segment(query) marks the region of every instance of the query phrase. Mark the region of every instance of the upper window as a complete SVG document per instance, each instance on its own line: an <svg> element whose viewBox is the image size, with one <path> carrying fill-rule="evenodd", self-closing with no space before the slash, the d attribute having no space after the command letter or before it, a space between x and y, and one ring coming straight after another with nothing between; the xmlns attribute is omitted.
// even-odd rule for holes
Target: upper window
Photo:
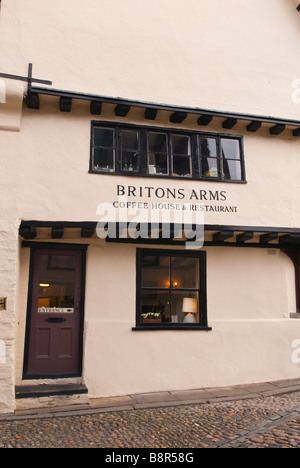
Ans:
<svg viewBox="0 0 300 468"><path fill-rule="evenodd" d="M183 132L164 129L139 127L119 124L115 125L92 122L92 129L90 171L94 173L103 173L157 177L185 178L206 180L229 181L245 181L245 174L243 157L242 138L238 136L207 134L192 132Z"/></svg>
<svg viewBox="0 0 300 468"><path fill-rule="evenodd" d="M207 328L206 297L206 252L187 252L138 249L137 258L137 328L155 327L160 329L173 328Z"/></svg>

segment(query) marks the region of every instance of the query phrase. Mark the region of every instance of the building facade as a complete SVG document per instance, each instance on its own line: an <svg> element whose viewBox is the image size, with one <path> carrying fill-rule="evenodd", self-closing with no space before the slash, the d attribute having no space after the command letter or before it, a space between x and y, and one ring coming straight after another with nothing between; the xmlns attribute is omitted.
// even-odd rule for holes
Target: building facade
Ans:
<svg viewBox="0 0 300 468"><path fill-rule="evenodd" d="M298 378L300 371L300 189L300 65L299 61L300 19L292 0L241 1L183 0L89 0L78 10L70 0L2 0L0 18L0 139L2 171L0 223L0 413L9 413L32 404L47 404L42 395L56 395L56 403L63 402L66 394L75 400L80 394L93 398L149 392L232 385Z"/></svg>

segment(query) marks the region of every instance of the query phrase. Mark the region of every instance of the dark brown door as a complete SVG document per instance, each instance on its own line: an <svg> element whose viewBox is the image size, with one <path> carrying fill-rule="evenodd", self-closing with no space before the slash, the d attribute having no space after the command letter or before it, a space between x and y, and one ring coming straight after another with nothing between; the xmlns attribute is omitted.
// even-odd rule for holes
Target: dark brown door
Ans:
<svg viewBox="0 0 300 468"><path fill-rule="evenodd" d="M82 273L83 251L72 250L34 249L33 266L31 281L31 299L28 312L27 361L25 369L25 376L64 376L79 375L81 367L81 349L82 330L81 321L83 304L82 297Z"/></svg>

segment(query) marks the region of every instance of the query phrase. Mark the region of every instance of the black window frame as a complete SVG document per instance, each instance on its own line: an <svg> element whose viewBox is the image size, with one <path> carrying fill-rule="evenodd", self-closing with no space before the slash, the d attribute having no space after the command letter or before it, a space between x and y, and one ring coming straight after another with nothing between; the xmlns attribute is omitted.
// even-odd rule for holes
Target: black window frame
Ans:
<svg viewBox="0 0 300 468"><path fill-rule="evenodd" d="M91 121L90 165L89 172L93 174L117 175L139 177L185 180L197 180L214 182L233 183L246 183L246 177L243 138L241 135L218 133L212 133L174 128L157 127L109 122ZM114 136L115 140L114 144L115 152L114 171L101 170L97 170L94 165L94 130L100 127L114 129ZM164 134L167 136L167 173L150 173L148 137L150 132ZM139 155L138 170L124 170L122 162L122 149L121 134L123 130L134 130L138 132L139 146ZM172 145L172 140L173 136L189 137L191 154L190 157L191 175L180 175L173 173L174 163L174 157ZM228 178L222 169L224 159L221 142L222 139L234 140L238 142L239 154L239 159L227 158L230 161L238 161L241 175L241 179L234 179ZM200 149L200 138L215 139L217 151L216 157L217 167L217 176L208 176L203 173L203 163L204 159Z"/></svg>
<svg viewBox="0 0 300 468"><path fill-rule="evenodd" d="M131 329L135 331L164 330L196 330L209 331L213 329L208 326L207 309L207 255L206 251L167 250L161 249L137 249L136 260L136 326ZM166 291L185 292L197 291L199 294L198 309L199 315L199 322L193 323L178 323L168 322L155 324L153 323L143 323L141 320L141 303L142 291L159 291L157 290ZM142 259L144 255L149 256L159 257L157 256L174 258L176 257L195 258L199 259L199 288L185 288L173 289L171 284L169 288L148 287L142 286L141 277L142 279Z"/></svg>

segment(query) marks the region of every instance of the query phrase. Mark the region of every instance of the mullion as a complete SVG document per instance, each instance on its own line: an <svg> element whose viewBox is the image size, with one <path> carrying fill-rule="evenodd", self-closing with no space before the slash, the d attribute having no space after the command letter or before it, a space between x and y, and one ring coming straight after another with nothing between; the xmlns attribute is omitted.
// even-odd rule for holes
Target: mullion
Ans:
<svg viewBox="0 0 300 468"><path fill-rule="evenodd" d="M168 132L168 144L167 148L168 152L168 160L169 164L168 169L168 175L171 176L172 176L173 172L173 166L172 149L172 133L170 132Z"/></svg>
<svg viewBox="0 0 300 468"><path fill-rule="evenodd" d="M201 178L200 159L200 154L199 141L198 135L191 135L191 154L192 174L192 178Z"/></svg>
<svg viewBox="0 0 300 468"><path fill-rule="evenodd" d="M147 174L148 172L148 155L147 140L148 134L147 130L143 129L140 132L140 173L143 174Z"/></svg>
<svg viewBox="0 0 300 468"><path fill-rule="evenodd" d="M116 167L119 173L121 172L122 166L122 160L121 143L120 138L121 140L121 132L120 127L117 126L116 128L115 135L115 147L116 145L115 153L116 163Z"/></svg>
<svg viewBox="0 0 300 468"><path fill-rule="evenodd" d="M169 322L171 321L172 309L172 256L169 256L169 285L170 283L169 290Z"/></svg>
<svg viewBox="0 0 300 468"><path fill-rule="evenodd" d="M217 158L218 175L218 179L220 180L224 180L223 173L223 168L222 159L223 161L222 153L222 149L221 140L219 136L217 139L216 137L217 153Z"/></svg>

